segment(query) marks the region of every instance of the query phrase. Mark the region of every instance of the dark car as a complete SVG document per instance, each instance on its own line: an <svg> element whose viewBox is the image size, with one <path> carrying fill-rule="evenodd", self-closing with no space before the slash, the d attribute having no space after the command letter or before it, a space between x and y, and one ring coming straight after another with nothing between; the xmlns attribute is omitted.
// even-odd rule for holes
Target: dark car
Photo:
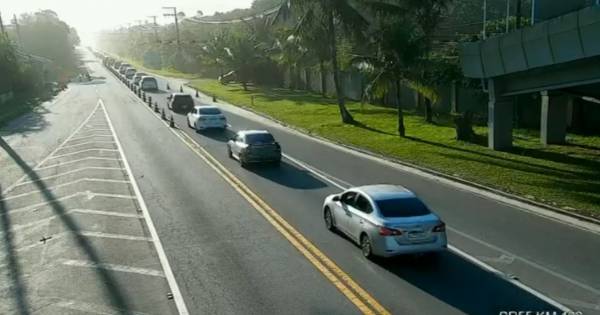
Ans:
<svg viewBox="0 0 600 315"><path fill-rule="evenodd" d="M267 130L243 130L237 132L235 136L229 140L227 144L229 157L237 159L243 167L244 167L250 163L260 163L265 162L279 164L281 160L281 146Z"/></svg>
<svg viewBox="0 0 600 315"><path fill-rule="evenodd" d="M172 93L168 98L168 108L177 113L187 113L191 111L195 106L193 98L190 94L182 93Z"/></svg>

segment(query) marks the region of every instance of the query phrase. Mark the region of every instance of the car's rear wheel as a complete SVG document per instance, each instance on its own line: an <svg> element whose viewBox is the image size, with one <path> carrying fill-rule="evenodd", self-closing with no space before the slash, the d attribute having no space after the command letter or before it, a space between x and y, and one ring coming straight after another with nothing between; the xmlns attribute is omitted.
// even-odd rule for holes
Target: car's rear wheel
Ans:
<svg viewBox="0 0 600 315"><path fill-rule="evenodd" d="M372 247L371 242L369 238L366 234L363 234L361 237L360 241L360 245L362 253L365 258L371 259L373 256L372 251Z"/></svg>
<svg viewBox="0 0 600 315"><path fill-rule="evenodd" d="M327 206L324 211L324 219L326 228L332 232L336 230L336 228L334 224L333 217L331 211Z"/></svg>

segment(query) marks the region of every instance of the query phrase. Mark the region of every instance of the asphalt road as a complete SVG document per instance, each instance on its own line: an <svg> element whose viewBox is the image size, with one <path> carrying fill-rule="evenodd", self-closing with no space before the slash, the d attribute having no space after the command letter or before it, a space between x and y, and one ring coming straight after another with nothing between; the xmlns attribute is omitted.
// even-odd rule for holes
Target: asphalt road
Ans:
<svg viewBox="0 0 600 315"><path fill-rule="evenodd" d="M277 211L286 220L319 248L392 313L446 314L450 313L493 314L503 310L544 310L552 307L498 275L488 272L459 253L463 251L494 267L575 310L591 314L600 312L599 294L600 239L596 233L533 214L514 205L504 203L456 186L334 147L298 134L255 115L223 103L217 103L225 112L233 130L253 128L269 129L281 143L287 157L279 168L242 168L226 155L225 142L229 135L221 132L198 133L186 127L185 116L174 115L177 125L225 167ZM348 313L348 304L309 266L283 241L226 185L178 140L164 134L165 126L118 81L110 80L98 90L115 122L117 133L122 134L125 151L136 162L132 167L150 207L166 251L190 309L218 311L225 309L229 312L262 312L268 304L271 312L330 312ZM416 260L406 257L370 262L364 260L357 247L345 239L324 229L320 207L324 197L347 186L373 183L397 183L412 189L448 222L450 243L456 248L433 261ZM161 107L165 107L167 91L151 94ZM292 278L279 268L296 264ZM227 303L229 294L235 294L239 310ZM181 80L170 80L171 87L178 88ZM314 281L298 288L298 280ZM93 67L98 73L109 76L105 69ZM223 294L216 298L214 283ZM205 280L207 273L211 275L212 285ZM268 270L268 281L265 277L259 270ZM166 82L161 79L161 88L165 90ZM205 96L200 103L211 103ZM249 280L257 285L248 287ZM273 243L263 247L266 240Z"/></svg>

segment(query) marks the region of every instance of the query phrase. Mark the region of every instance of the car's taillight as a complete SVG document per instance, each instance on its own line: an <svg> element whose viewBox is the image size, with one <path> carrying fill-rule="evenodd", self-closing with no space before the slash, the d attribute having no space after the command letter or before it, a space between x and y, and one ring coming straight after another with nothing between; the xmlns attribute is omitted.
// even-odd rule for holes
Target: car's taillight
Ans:
<svg viewBox="0 0 600 315"><path fill-rule="evenodd" d="M432 231L435 232L445 232L446 228L445 224L446 223L442 222L441 223L435 226Z"/></svg>
<svg viewBox="0 0 600 315"><path fill-rule="evenodd" d="M379 228L379 235L386 236L395 236L402 235L402 232L399 230L394 229L381 226Z"/></svg>

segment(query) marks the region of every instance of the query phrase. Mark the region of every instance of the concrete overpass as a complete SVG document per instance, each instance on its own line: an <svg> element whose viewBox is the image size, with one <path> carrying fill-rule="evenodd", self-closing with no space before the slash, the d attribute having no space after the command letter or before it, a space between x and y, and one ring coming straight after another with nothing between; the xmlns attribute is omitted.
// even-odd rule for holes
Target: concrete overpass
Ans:
<svg viewBox="0 0 600 315"><path fill-rule="evenodd" d="M466 43L462 46L461 53L463 71L466 77L481 79L487 87L489 96L488 111L488 147L497 150L506 149L512 146L512 133L514 104L512 96L530 93L540 93L541 107L541 142L547 144L564 142L567 128L567 110L571 105L574 97L585 96L600 98L600 6L591 6L574 12L499 36L476 42Z"/></svg>

